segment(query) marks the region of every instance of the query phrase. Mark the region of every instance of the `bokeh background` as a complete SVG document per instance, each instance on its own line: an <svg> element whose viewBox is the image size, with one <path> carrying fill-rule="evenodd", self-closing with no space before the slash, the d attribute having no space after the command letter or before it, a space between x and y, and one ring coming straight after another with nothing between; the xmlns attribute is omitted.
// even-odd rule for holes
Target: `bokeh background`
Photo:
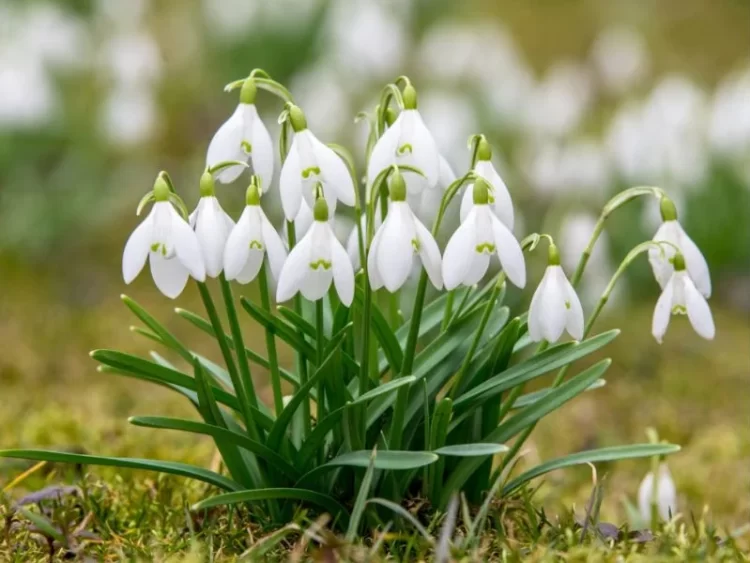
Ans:
<svg viewBox="0 0 750 563"><path fill-rule="evenodd" d="M519 219L518 236L541 229L558 237L566 267L572 270L604 201L619 190L638 184L661 185L675 197L683 224L704 252L712 270L717 339L702 342L683 320L676 318L662 347L650 337L650 317L658 289L644 260L629 274L601 325L622 327L624 333L607 352L615 361L605 388L582 397L538 428L527 457L536 461L587 447L642 441L649 426L685 449L670 460L683 513L700 513L706 503L715 522L729 530L750 520L750 149L750 3L743 0L389 0L0 0L0 447L31 446L79 447L89 451L210 462L212 446L200 438L126 427L129 414L187 414L190 408L161 390L98 373L86 354L91 348L114 347L145 354L150 344L127 330L134 320L121 304L120 257L125 238L136 224L135 207L160 169L168 170L189 206L194 205L208 141L237 103L236 93L224 94L221 87L259 66L290 87L317 136L361 152L365 131L352 121L357 112L372 108L383 84L406 72L418 87L421 112L454 171L464 173L469 156L465 145L470 134L484 131L496 148L494 159L513 195ZM590 306L630 247L652 236L659 223L658 205L652 200L632 204L614 216L584 279L584 299ZM599 468L608 478L604 515L619 523L628 518L622 499L633 498L648 464L644 461ZM550 475L537 495L549 508L582 505L590 492L590 473L584 468ZM187 341L214 358L217 352L171 312L174 304L158 294L145 275L126 290ZM235 215L240 212L246 176L221 191L222 203ZM272 131L281 103L262 92L258 103ZM196 293L190 286L178 304L199 310ZM19 472L17 466L0 462L0 484ZM351 216L339 225L342 237L351 226Z"/></svg>

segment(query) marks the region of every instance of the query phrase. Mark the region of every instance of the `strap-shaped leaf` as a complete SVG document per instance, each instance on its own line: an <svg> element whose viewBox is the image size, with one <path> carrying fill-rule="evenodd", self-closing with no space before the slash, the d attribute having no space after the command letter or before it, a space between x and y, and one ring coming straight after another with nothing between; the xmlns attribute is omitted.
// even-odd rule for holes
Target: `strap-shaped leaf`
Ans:
<svg viewBox="0 0 750 563"><path fill-rule="evenodd" d="M314 340L317 335L317 331L315 327L294 310L280 305L277 309L280 314L284 317L301 332Z"/></svg>
<svg viewBox="0 0 750 563"><path fill-rule="evenodd" d="M395 334L390 327L388 322L378 308L373 306L371 309L371 326L364 329L372 329L375 336L380 344L392 373L400 373L403 360L403 350ZM363 290L361 286L357 285L355 291L355 299L360 307L364 301Z"/></svg>
<svg viewBox="0 0 750 563"><path fill-rule="evenodd" d="M126 295L121 295L122 301L134 314L138 318L152 331L156 334L164 345L176 352L188 362L192 362L192 355L185 345L180 341L160 323L135 301Z"/></svg>
<svg viewBox="0 0 750 563"><path fill-rule="evenodd" d="M278 499L295 500L307 502L318 506L328 511L344 526L348 525L349 515L345 507L332 497L315 491L298 488L265 488L267 489L246 490L223 494L208 498L193 505L192 510L200 510L217 506L247 502Z"/></svg>
<svg viewBox="0 0 750 563"><path fill-rule="evenodd" d="M364 512L372 483L375 467L375 461L377 454L376 449L371 454L369 465L362 480L352 512L350 521L346 536L347 541L353 541L357 535L362 516Z"/></svg>
<svg viewBox="0 0 750 563"><path fill-rule="evenodd" d="M521 474L506 484L503 489L503 496L508 495L526 483L535 478L554 470L582 464L613 461L617 461L625 459L666 455L680 451L680 446L671 444L634 444L636 445L618 446L584 451L554 459L541 464Z"/></svg>
<svg viewBox="0 0 750 563"><path fill-rule="evenodd" d="M455 411L461 412L479 405L497 396L504 391L548 372L562 367L588 355L609 343L619 334L619 330L611 330L579 343L566 343L560 344L517 364L500 374L490 378L485 382L461 395L454 403Z"/></svg>
<svg viewBox="0 0 750 563"><path fill-rule="evenodd" d="M133 458L126 458L99 456L47 450L21 449L13 449L9 450L0 450L0 457L86 465L110 466L134 469L140 469L182 476L205 482L225 490L232 491L242 490L242 486L232 480L212 471L195 466L178 462Z"/></svg>
<svg viewBox="0 0 750 563"><path fill-rule="evenodd" d="M606 371L611 363L611 359L601 361L573 377L548 394L544 398L525 408L499 425L496 429L482 440L486 442L503 443L543 417L584 391ZM462 489L467 480L483 462L483 458L466 458L460 462L451 474L443 490L440 501L441 506L446 506L453 491Z"/></svg>
<svg viewBox="0 0 750 563"><path fill-rule="evenodd" d="M312 345L291 325L248 300L246 297L242 296L240 300L243 307L250 316L265 328L269 328L296 351L302 354L309 359L314 360L317 355Z"/></svg>
<svg viewBox="0 0 750 563"><path fill-rule="evenodd" d="M219 438L251 452L281 472L291 480L295 481L300 477L300 473L280 455L263 444L251 439L245 435L222 427L189 420L165 417L135 416L128 419L132 425L144 427L175 430L211 436L215 438Z"/></svg>
<svg viewBox="0 0 750 563"><path fill-rule="evenodd" d="M509 448L503 444L491 443L472 443L470 444L460 444L444 446L432 451L435 453L442 456L465 457L470 457L491 456L508 451Z"/></svg>
<svg viewBox="0 0 750 563"><path fill-rule="evenodd" d="M533 404L545 396L554 389L552 386L522 395L516 399L512 406L513 409L520 409ZM588 387L585 391L590 391L602 388L606 385L606 379L598 379Z"/></svg>

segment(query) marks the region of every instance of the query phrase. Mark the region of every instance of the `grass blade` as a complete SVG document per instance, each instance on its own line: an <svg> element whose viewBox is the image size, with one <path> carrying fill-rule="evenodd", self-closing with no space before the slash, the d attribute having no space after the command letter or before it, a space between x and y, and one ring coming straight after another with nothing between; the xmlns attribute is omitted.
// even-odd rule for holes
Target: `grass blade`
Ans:
<svg viewBox="0 0 750 563"><path fill-rule="evenodd" d="M346 540L352 542L356 537L369 494L373 478L375 466L375 461L378 451L374 449L371 454L369 465L363 479L353 508L349 525L346 535Z"/></svg>
<svg viewBox="0 0 750 563"><path fill-rule="evenodd" d="M368 504L376 504L387 508L399 516L410 522L414 527L425 539L429 544L433 544L434 540L417 518L399 504L383 498L372 498L367 501Z"/></svg>

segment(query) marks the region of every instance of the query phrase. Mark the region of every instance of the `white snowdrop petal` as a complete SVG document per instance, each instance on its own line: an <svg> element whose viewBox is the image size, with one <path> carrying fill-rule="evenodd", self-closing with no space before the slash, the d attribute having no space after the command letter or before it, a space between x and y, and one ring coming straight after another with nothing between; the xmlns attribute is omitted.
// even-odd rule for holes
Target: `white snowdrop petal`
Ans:
<svg viewBox="0 0 750 563"><path fill-rule="evenodd" d="M684 278L684 289L685 303L688 317L696 333L705 339L712 340L715 335L715 327L711 311L707 302L695 286L690 278L686 276Z"/></svg>
<svg viewBox="0 0 750 563"><path fill-rule="evenodd" d="M671 317L674 293L674 287L675 281L673 276L666 284L656 304L652 321L652 334L658 343L662 343L665 334Z"/></svg>
<svg viewBox="0 0 750 563"><path fill-rule="evenodd" d="M441 271L441 256L439 248L435 240L429 230L415 216L413 219L416 235L419 245L418 253L430 280L434 287L439 290L443 288L443 281Z"/></svg>
<svg viewBox="0 0 750 563"><path fill-rule="evenodd" d="M566 322L566 313L564 288L560 287L557 277L557 272L553 271L550 280L545 286L545 292L541 297L540 304L542 315L542 332L544 339L551 343L556 342L561 336L565 328ZM550 266L547 268L560 268L560 266Z"/></svg>
<svg viewBox="0 0 750 563"><path fill-rule="evenodd" d="M463 283L468 286L477 285L485 275L489 267L490 259L490 255L486 253L480 253L474 252L469 265L464 275Z"/></svg>
<svg viewBox="0 0 750 563"><path fill-rule="evenodd" d="M542 298L546 291L545 286L549 282L551 271L547 267L539 285L533 295L528 314L528 328L531 339L535 342L541 342L544 338L542 329L543 319L543 313L541 309Z"/></svg>
<svg viewBox="0 0 750 563"><path fill-rule="evenodd" d="M247 161L247 156L243 150L241 145L243 133L243 108L239 104L232 116L217 130L208 147L206 163L210 167L221 162L233 160L240 161ZM216 180L221 183L231 183L243 172L244 166L236 165L224 169L216 175Z"/></svg>
<svg viewBox="0 0 750 563"><path fill-rule="evenodd" d="M310 270L309 266L310 258L310 232L307 233L290 252L282 268L278 279L277 294L276 302L283 302L287 301L299 291L300 286Z"/></svg>
<svg viewBox="0 0 750 563"><path fill-rule="evenodd" d="M225 245L223 256L225 277L229 280L235 280L246 264L249 252L251 212L251 206L246 206L236 225L230 232Z"/></svg>
<svg viewBox="0 0 750 563"><path fill-rule="evenodd" d="M566 296L565 304L566 308L566 330L573 338L580 341L583 337L584 327L584 315L580 301L574 289L563 272L561 267L557 276L560 278L560 283L564 289Z"/></svg>
<svg viewBox="0 0 750 563"><path fill-rule="evenodd" d="M676 225L676 221L667 221L662 223L652 239L654 242L664 241L672 244L671 245L665 244L658 247L651 247L648 252L648 256L656 281L663 290L674 272L673 266L670 260L674 255L675 251L672 245L679 245L678 237L675 229Z"/></svg>
<svg viewBox="0 0 750 563"><path fill-rule="evenodd" d="M158 289L167 297L174 299L180 295L184 289L189 277L189 270L183 265L178 257L174 257L167 259L158 252L150 252L150 266L152 277Z"/></svg>
<svg viewBox="0 0 750 563"><path fill-rule="evenodd" d="M316 269L309 268L307 275L300 286L300 292L308 301L316 301L323 298L326 294L332 283L333 275L331 269L326 269L321 266Z"/></svg>
<svg viewBox="0 0 750 563"><path fill-rule="evenodd" d="M332 195L346 206L355 206L355 189L352 177L343 159L332 149L312 135L312 147L317 161L320 168L325 187L328 191L332 191Z"/></svg>
<svg viewBox="0 0 750 563"><path fill-rule="evenodd" d="M512 231L514 224L514 213L512 200L508 189L490 161L478 161L474 169L475 173L483 178L490 184L491 188L490 196L492 199L491 205L496 216Z"/></svg>
<svg viewBox="0 0 750 563"><path fill-rule="evenodd" d="M444 283L447 290L451 290L455 288L464 281L464 278L472 262L473 256L476 253L474 247L476 243L476 227L473 218L465 221L458 227L447 243L444 254L442 270Z"/></svg>
<svg viewBox="0 0 750 563"><path fill-rule="evenodd" d="M354 270L357 271L361 268L361 263L359 250L358 231L356 224L350 233L347 239L346 250Z"/></svg>
<svg viewBox="0 0 750 563"><path fill-rule="evenodd" d="M131 234L127 241L123 251L122 268L123 278L126 284L131 283L143 269L149 254L153 229L153 220L151 212L136 228Z"/></svg>
<svg viewBox="0 0 750 563"><path fill-rule="evenodd" d="M377 290L383 287L384 283L378 269L378 258L380 243L384 231L385 223L377 231L374 236L370 246L369 253L367 257L368 271L368 275L371 287L373 290ZM386 217L386 224L388 220Z"/></svg>
<svg viewBox="0 0 750 563"><path fill-rule="evenodd" d="M399 140L402 122L402 114L397 117L393 125L387 129L381 137L376 141L369 159L367 175L368 193L378 174L396 162L396 156L397 144Z"/></svg>
<svg viewBox="0 0 750 563"><path fill-rule="evenodd" d="M206 275L215 278L220 274L223 268L224 249L227 238L226 220L224 212L215 197L205 197L201 198L204 202L202 209L196 221L195 231L200 247L203 260L205 265Z"/></svg>
<svg viewBox="0 0 750 563"><path fill-rule="evenodd" d="M390 292L394 292L402 286L408 277L411 270L414 251L412 242L415 238L415 230L411 215L407 211L405 202L393 202L382 228L383 232L381 237L379 250L377 254L377 268L385 286Z"/></svg>
<svg viewBox="0 0 750 563"><path fill-rule="evenodd" d="M248 253L245 261L241 269L234 279L241 284L247 284L254 280L257 276L263 263L264 251L254 248L248 249Z"/></svg>
<svg viewBox="0 0 750 563"><path fill-rule="evenodd" d="M425 124L418 110L404 110L404 119L412 119L411 130L413 137L411 141L412 149L412 160L415 166L421 170L427 180L428 187L433 187L437 184L439 172L439 155L435 141Z"/></svg>
<svg viewBox="0 0 750 563"><path fill-rule="evenodd" d="M460 211L460 221L463 223L466 219L469 213L474 206L473 199L473 183L465 187L464 193L461 200Z"/></svg>
<svg viewBox="0 0 750 563"><path fill-rule="evenodd" d="M493 234L497 252L502 266L509 280L521 289L525 286L526 278L525 260L520 245L508 228L496 217L493 214L491 217Z"/></svg>
<svg viewBox="0 0 750 563"><path fill-rule="evenodd" d="M345 249L335 237L332 237L331 255L333 280L335 285L336 290L342 303L347 307L351 306L354 294L354 271L348 255Z"/></svg>
<svg viewBox="0 0 750 563"><path fill-rule="evenodd" d="M680 224L675 221L676 225L675 229L677 232L678 245L684 257L687 270L696 287L704 297L710 298L712 290L709 269L705 258L697 246L685 231Z"/></svg>
<svg viewBox="0 0 750 563"><path fill-rule="evenodd" d="M281 270L287 257L287 253L284 244L279 235L261 209L259 212L262 232L261 233L272 276L275 280L279 280Z"/></svg>
<svg viewBox="0 0 750 563"><path fill-rule="evenodd" d="M294 220L300 208L302 197L302 182L300 157L298 151L298 140L296 135L295 135L286 159L283 164L280 172L279 187L282 206L286 219L290 221Z"/></svg>
<svg viewBox="0 0 750 563"><path fill-rule="evenodd" d="M254 172L261 178L261 189L262 193L267 193L271 187L273 179L274 163L274 151L273 142L269 132L262 120L257 114L257 111L252 123L250 144L252 149L250 155Z"/></svg>
<svg viewBox="0 0 750 563"><path fill-rule="evenodd" d="M180 216L174 208L170 206L172 218L172 232L174 248L178 259L187 269L192 277L198 281L205 282L206 271L201 249L195 233L190 227L188 223Z"/></svg>

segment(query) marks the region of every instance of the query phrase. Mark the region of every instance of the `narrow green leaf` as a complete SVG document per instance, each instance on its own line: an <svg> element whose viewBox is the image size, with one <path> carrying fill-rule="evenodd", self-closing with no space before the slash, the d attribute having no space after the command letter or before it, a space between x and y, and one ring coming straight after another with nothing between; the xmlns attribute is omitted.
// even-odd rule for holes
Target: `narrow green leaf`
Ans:
<svg viewBox="0 0 750 563"><path fill-rule="evenodd" d="M295 466L303 471L307 466L315 461L314 455L322 444L326 436L336 425L346 410L353 403L349 403L329 413L320 423L316 424L309 436L302 444L295 458Z"/></svg>
<svg viewBox="0 0 750 563"><path fill-rule="evenodd" d="M240 300L243 307L250 316L265 328L273 330L276 335L287 343L298 352L311 360L316 359L316 353L312 345L291 325L248 300L246 297L242 296Z"/></svg>
<svg viewBox="0 0 750 563"><path fill-rule="evenodd" d="M242 486L228 478L214 472L195 466L178 462L146 459L110 457L80 454L48 450L20 449L13 449L9 450L0 450L0 457L87 465L110 466L133 469L140 469L182 476L205 482L225 490L234 491L242 490Z"/></svg>
<svg viewBox="0 0 750 563"><path fill-rule="evenodd" d="M612 361L608 359L601 361L573 377L556 388L542 399L523 409L502 423L492 432L483 439L487 442L503 443L543 417L584 391L608 369ZM449 500L451 492L462 489L466 481L483 462L482 458L467 458L462 460L451 474L445 486L440 502L441 506L445 506Z"/></svg>
<svg viewBox="0 0 750 563"><path fill-rule="evenodd" d="M161 339L162 343L179 354L188 362L192 362L192 355L185 345L180 342L177 338L135 301L126 295L121 295L122 301L132 312L138 318Z"/></svg>
<svg viewBox="0 0 750 563"><path fill-rule="evenodd" d="M193 505L192 509L196 511L222 505L277 499L296 500L307 502L318 506L330 512L332 516L339 518L343 526L349 523L349 515L346 509L337 500L330 496L315 491L297 488L265 488L267 489L245 490L223 494L208 498Z"/></svg>
<svg viewBox="0 0 750 563"><path fill-rule="evenodd" d="M671 444L635 444L637 445L618 446L584 451L558 458L541 464L523 473L506 484L503 489L503 495L506 496L533 479L554 470L582 464L590 463L614 461L633 458L650 457L675 453L681 450L680 446Z"/></svg>
<svg viewBox="0 0 750 563"><path fill-rule="evenodd" d="M400 505L392 501L382 498L372 498L367 501L368 504L377 504L387 508L399 516L410 522L415 528L425 539L430 544L434 543L432 536L427 531L423 525L407 510Z"/></svg>
<svg viewBox="0 0 750 563"><path fill-rule="evenodd" d="M361 404L372 400L380 396L394 391L404 385L408 385L416 381L416 377L412 376L403 376L380 385L373 389L354 399L353 404Z"/></svg>
<svg viewBox="0 0 750 563"><path fill-rule="evenodd" d="M24 507L17 507L15 510L20 513L34 524L35 527L45 535L54 539L64 545L67 545L67 539L59 529L47 518L41 514L32 511ZM8 521L10 526L11 520ZM8 516L10 520L11 516Z"/></svg>
<svg viewBox="0 0 750 563"><path fill-rule="evenodd" d="M611 330L579 343L565 343L557 345L520 363L515 365L498 375L490 378L485 382L464 393L454 403L455 409L459 412L475 407L497 396L504 391L539 376L564 366L588 355L601 348L610 342L619 334L619 330Z"/></svg>
<svg viewBox="0 0 750 563"><path fill-rule="evenodd" d="M292 309L282 306L278 306L277 309L280 314L284 317L301 332L314 340L317 338L317 330L312 324Z"/></svg>
<svg viewBox="0 0 750 563"><path fill-rule="evenodd" d="M251 439L245 435L216 425L206 424L200 422L182 419L165 417L135 416L129 418L129 422L136 426L152 428L174 430L211 436L215 438L219 438L251 452L287 476L290 480L295 481L300 478L300 473L280 455L263 444Z"/></svg>
<svg viewBox="0 0 750 563"><path fill-rule="evenodd" d="M444 446L432 451L436 454L446 456L465 457L492 456L501 453L507 452L509 448L505 444L487 443L475 443L473 444L460 444Z"/></svg>
<svg viewBox="0 0 750 563"><path fill-rule="evenodd" d="M512 407L514 409L519 409L531 405L545 396L555 388L552 387L549 387L522 395L515 401ZM593 382L585 391L590 391L602 388L606 385L606 380L602 379Z"/></svg>
<svg viewBox="0 0 750 563"><path fill-rule="evenodd" d="M402 347L387 321L378 307L371 307L371 328L376 338L380 344L392 373L400 373L403 360L403 352ZM364 299L362 287L358 285L355 291L355 298L360 307L363 303Z"/></svg>
<svg viewBox="0 0 750 563"><path fill-rule="evenodd" d="M346 535L346 541L353 542L357 534L369 494L373 478L375 466L375 460L378 452L374 449L370 458L370 463L365 473L352 510L351 518Z"/></svg>

